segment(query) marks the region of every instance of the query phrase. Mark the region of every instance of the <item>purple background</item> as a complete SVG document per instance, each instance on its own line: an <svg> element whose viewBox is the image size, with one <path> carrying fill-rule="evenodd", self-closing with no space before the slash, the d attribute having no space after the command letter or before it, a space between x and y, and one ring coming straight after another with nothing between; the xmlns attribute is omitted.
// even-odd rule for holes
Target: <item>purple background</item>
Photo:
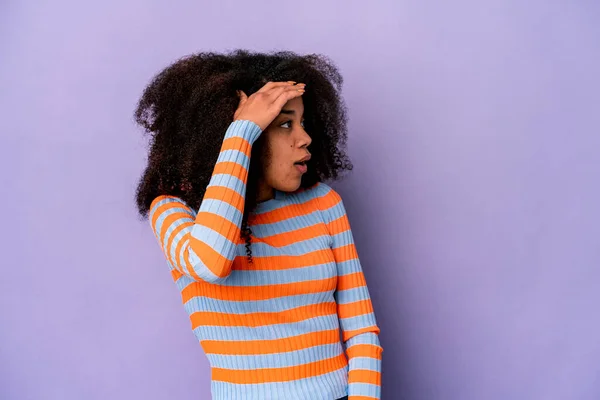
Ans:
<svg viewBox="0 0 600 400"><path fill-rule="evenodd" d="M383 398L387 400L572 400L600 398L600 84L600 4L596 1L505 0L436 2L427 0L381 1L245 1L107 1L97 2L3 1L0 5L0 148L2 196L2 277L0 281L0 399L17 399L209 399L209 370L149 226L136 218L132 194L145 161L144 141L131 116L136 101L150 77L176 58L194 51L245 48L257 50L287 49L327 54L336 62L345 78L344 92L350 111L350 153L356 168L346 180L334 185L345 199L377 315L384 349Z"/></svg>

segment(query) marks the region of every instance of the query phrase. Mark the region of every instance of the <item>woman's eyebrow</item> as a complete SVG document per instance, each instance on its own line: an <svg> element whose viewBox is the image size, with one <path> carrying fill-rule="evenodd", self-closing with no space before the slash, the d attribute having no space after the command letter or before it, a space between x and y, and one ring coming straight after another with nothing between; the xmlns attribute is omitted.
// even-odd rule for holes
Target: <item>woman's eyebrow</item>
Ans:
<svg viewBox="0 0 600 400"><path fill-rule="evenodd" d="M294 115L296 114L295 110L286 109L282 109L279 115L283 115L286 114L290 115ZM304 119L304 115L302 115L302 119Z"/></svg>

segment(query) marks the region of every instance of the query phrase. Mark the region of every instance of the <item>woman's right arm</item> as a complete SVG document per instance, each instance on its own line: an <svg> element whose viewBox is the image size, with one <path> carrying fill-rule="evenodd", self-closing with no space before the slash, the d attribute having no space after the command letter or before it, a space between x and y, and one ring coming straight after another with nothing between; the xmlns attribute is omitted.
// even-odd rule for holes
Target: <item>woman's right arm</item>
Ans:
<svg viewBox="0 0 600 400"><path fill-rule="evenodd" d="M228 276L236 253L236 245L238 241L243 214L247 179L252 145L261 133L260 127L251 121L239 120L233 122L228 128L211 178L195 219L191 209L180 199L170 196L159 196L151 203L149 218L155 234L168 261L176 270L197 280L216 282Z"/></svg>
<svg viewBox="0 0 600 400"><path fill-rule="evenodd" d="M219 282L229 276L236 253L244 210L246 187L252 146L261 133L279 113L287 101L302 94L297 87L286 83L269 83L260 90L248 98L242 91L240 95L240 104L232 122L226 132L218 158L197 215L179 198L164 195L157 197L150 206L149 219L156 237L169 263L173 269L198 281Z"/></svg>

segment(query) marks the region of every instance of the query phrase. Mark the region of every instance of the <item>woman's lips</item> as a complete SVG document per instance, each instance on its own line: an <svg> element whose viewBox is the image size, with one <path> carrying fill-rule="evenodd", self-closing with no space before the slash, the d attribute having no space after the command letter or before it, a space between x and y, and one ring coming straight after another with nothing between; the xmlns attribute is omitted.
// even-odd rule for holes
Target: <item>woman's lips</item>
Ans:
<svg viewBox="0 0 600 400"><path fill-rule="evenodd" d="M307 172L307 165L305 163L301 163L299 164L294 164L297 169L303 174Z"/></svg>

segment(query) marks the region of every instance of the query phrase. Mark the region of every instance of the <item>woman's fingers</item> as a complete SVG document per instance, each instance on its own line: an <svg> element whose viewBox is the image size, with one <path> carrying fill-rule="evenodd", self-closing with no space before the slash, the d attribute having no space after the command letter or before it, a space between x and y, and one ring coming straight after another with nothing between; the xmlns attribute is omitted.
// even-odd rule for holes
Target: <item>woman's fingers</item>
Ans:
<svg viewBox="0 0 600 400"><path fill-rule="evenodd" d="M294 98L299 97L303 95L305 91L303 87L301 88L294 87L294 89L286 90L284 91L274 100L273 105L279 112L285 105L288 101Z"/></svg>
<svg viewBox="0 0 600 400"><path fill-rule="evenodd" d="M278 97L283 93L287 91L296 91L301 88L303 89L304 88L297 85L283 85L285 86L280 86L276 87L265 93L268 97L271 102L275 102Z"/></svg>
<svg viewBox="0 0 600 400"><path fill-rule="evenodd" d="M285 86L290 86L294 84L296 82L290 81L286 82L269 82L264 85L261 89L256 92L258 93L262 93L267 92L275 88Z"/></svg>

